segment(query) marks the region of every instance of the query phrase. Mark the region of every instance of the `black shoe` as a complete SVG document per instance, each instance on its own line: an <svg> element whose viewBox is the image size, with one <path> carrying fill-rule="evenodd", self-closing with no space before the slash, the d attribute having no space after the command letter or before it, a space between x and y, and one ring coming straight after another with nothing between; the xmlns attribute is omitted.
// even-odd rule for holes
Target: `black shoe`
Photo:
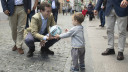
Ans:
<svg viewBox="0 0 128 72"><path fill-rule="evenodd" d="M118 52L117 60L124 60L124 57L123 52Z"/></svg>
<svg viewBox="0 0 128 72"><path fill-rule="evenodd" d="M47 57L48 59L48 55L46 51L41 51L41 56L46 59Z"/></svg>
<svg viewBox="0 0 128 72"><path fill-rule="evenodd" d="M33 52L36 50L32 50L30 49L27 54L27 57L32 57L33 56Z"/></svg>
<svg viewBox="0 0 128 72"><path fill-rule="evenodd" d="M46 50L47 54L54 55L54 52L48 49Z"/></svg>
<svg viewBox="0 0 128 72"><path fill-rule="evenodd" d="M110 55L115 54L115 53L114 49L111 49L107 48L106 51L103 52L102 55Z"/></svg>

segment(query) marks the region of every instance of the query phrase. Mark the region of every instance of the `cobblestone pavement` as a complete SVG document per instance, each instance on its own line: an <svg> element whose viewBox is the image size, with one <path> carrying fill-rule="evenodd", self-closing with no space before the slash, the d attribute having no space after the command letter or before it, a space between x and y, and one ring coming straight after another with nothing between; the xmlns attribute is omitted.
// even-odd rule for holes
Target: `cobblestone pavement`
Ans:
<svg viewBox="0 0 128 72"><path fill-rule="evenodd" d="M55 53L56 54L52 56L50 55L49 54L48 58L43 58L40 54L40 48L39 43L35 43L36 45L36 51L34 53L34 57L30 58L28 58L27 59L26 54L28 50L28 47L24 44L23 43L23 48L25 52L25 54L21 55L19 54L15 51L11 51L11 50L14 45L14 44L11 37L11 31L9 26L9 22L7 21L0 21L0 53L0 72L70 72L69 69L70 69L71 59L70 53L71 47L70 42L70 38L60 40L60 41L53 45L50 49L54 51ZM68 28L69 30L72 27L71 20L72 22L71 17L70 15L64 16L61 15L63 14L59 14L58 24L62 29L64 32L64 29ZM88 50L87 52L85 62L86 60L86 71L89 72L93 72L92 64L92 60L90 56L91 54L91 53L90 49L87 49L90 47L87 42L86 45L86 50ZM84 26L86 25L84 24L83 24ZM87 36L87 34L84 35ZM86 40L88 40L87 38ZM83 72L85 72L84 70Z"/></svg>

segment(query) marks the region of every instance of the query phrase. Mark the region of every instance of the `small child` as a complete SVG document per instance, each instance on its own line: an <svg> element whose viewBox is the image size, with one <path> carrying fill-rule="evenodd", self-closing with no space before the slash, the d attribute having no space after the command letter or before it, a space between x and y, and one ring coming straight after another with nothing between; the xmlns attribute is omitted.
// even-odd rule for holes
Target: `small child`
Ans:
<svg viewBox="0 0 128 72"><path fill-rule="evenodd" d="M72 48L71 53L73 65L71 68L72 71L75 72L79 72L79 65L81 69L85 69L84 57L85 55L85 46L84 31L83 26L80 24L84 21L84 17L82 13L75 13L72 17L72 21L73 25L75 26L68 31L66 28L66 31L68 32L58 35L55 36L56 39L63 38L71 37ZM79 64L78 62L79 59Z"/></svg>
<svg viewBox="0 0 128 72"><path fill-rule="evenodd" d="M82 11L82 13L84 16L85 17L88 11L87 10L85 5L84 8Z"/></svg>

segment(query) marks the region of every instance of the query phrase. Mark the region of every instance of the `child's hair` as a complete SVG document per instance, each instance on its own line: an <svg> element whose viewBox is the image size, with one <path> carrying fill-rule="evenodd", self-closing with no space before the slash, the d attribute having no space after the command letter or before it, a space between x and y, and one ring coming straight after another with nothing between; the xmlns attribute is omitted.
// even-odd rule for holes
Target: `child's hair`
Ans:
<svg viewBox="0 0 128 72"><path fill-rule="evenodd" d="M81 24L84 20L85 17L84 16L82 13L75 13L73 16L74 20L76 20Z"/></svg>

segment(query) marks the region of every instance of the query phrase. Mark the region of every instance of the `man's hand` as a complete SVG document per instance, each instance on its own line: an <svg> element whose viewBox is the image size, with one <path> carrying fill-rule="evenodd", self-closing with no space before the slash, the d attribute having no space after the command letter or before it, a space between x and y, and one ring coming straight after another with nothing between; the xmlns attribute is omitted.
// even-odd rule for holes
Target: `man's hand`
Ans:
<svg viewBox="0 0 128 72"><path fill-rule="evenodd" d="M27 12L29 15L31 11L29 8Z"/></svg>
<svg viewBox="0 0 128 72"><path fill-rule="evenodd" d="M49 32L49 37L48 35L47 40L55 39L54 38Z"/></svg>
<svg viewBox="0 0 128 72"><path fill-rule="evenodd" d="M35 10L37 6L33 6L33 10Z"/></svg>
<svg viewBox="0 0 128 72"><path fill-rule="evenodd" d="M128 1L127 0L123 0L120 5L120 7L125 8L128 6Z"/></svg>
<svg viewBox="0 0 128 72"><path fill-rule="evenodd" d="M10 13L9 10L5 10L4 13L9 16Z"/></svg>
<svg viewBox="0 0 128 72"><path fill-rule="evenodd" d="M98 11L96 10L94 10L94 15L97 15L98 13Z"/></svg>
<svg viewBox="0 0 128 72"><path fill-rule="evenodd" d="M100 8L104 9L106 7L103 6Z"/></svg>
<svg viewBox="0 0 128 72"><path fill-rule="evenodd" d="M44 40L43 39L40 43L40 45L41 47L45 46L46 41Z"/></svg>

